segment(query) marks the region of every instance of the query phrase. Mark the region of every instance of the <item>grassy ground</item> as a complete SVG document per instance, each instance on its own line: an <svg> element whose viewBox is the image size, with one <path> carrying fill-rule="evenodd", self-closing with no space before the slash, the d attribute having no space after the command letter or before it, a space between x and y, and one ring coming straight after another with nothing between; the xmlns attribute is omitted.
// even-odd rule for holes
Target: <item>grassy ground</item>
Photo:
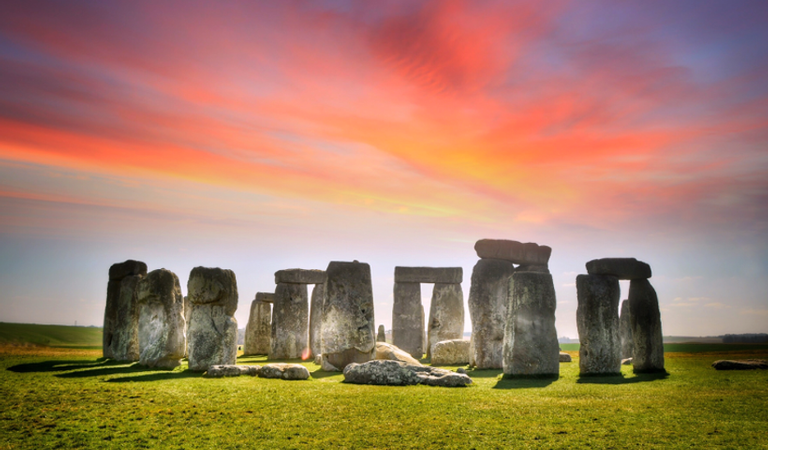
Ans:
<svg viewBox="0 0 800 450"><path fill-rule="evenodd" d="M634 375L630 366L623 366L623 377L578 378L577 352L571 350L575 362L562 364L559 380L503 380L499 370L471 371L475 385L460 390L422 386L396 387L351 385L342 383L342 374L321 372L314 364L304 363L312 373L312 380L294 382L246 377L209 380L186 370L186 363L172 371L153 371L135 364L105 361L98 350L36 347L0 346L0 448L307 448L691 448L767 448L767 371L716 372L710 365L715 359L767 357L766 349L666 354L668 376ZM238 359L241 364L264 364L267 358L251 357Z"/></svg>
<svg viewBox="0 0 800 450"><path fill-rule="evenodd" d="M40 345L40 346L102 349L102 328L53 325L23 324L17 323L6 323L0 322L0 345L6 344L21 345Z"/></svg>

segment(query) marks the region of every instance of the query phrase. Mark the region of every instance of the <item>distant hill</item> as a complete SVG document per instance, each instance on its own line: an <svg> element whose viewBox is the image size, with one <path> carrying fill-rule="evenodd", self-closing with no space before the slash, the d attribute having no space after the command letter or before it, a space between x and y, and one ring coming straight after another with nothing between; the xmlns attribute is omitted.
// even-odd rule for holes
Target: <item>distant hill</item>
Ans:
<svg viewBox="0 0 800 450"><path fill-rule="evenodd" d="M96 327L83 327L73 326L6 323L0 322L0 344L35 345L58 347L83 348L96 349L102 348L102 328Z"/></svg>

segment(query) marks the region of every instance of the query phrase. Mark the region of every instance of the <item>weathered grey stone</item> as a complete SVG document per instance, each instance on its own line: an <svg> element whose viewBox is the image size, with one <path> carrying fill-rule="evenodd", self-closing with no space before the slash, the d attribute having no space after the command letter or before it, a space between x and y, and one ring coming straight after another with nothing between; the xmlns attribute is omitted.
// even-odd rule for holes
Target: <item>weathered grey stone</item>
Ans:
<svg viewBox="0 0 800 450"><path fill-rule="evenodd" d="M603 258L592 260L586 263L587 272L590 274L615 276L619 279L629 280L650 278L652 274L650 266L646 263L639 261L634 258Z"/></svg>
<svg viewBox="0 0 800 450"><path fill-rule="evenodd" d="M255 301L265 302L268 303L274 303L275 299L275 293L257 292L255 296Z"/></svg>
<svg viewBox="0 0 800 450"><path fill-rule="evenodd" d="M454 284L436 283L433 288L430 313L428 325L426 354L430 359L432 346L441 341L463 338L464 326L464 301L462 289L460 284Z"/></svg>
<svg viewBox="0 0 800 450"><path fill-rule="evenodd" d="M270 358L275 359L296 359L301 358L308 345L308 313L309 307L307 286L303 284L278 283L276 287L272 324L271 349Z"/></svg>
<svg viewBox="0 0 800 450"><path fill-rule="evenodd" d="M481 259L475 265L472 272L470 293L468 301L473 331L471 337L470 364L476 368L497 369L502 368L503 362L503 342L507 309L506 305L508 292L508 279L515 272L512 262L495 259Z"/></svg>
<svg viewBox="0 0 800 450"><path fill-rule="evenodd" d="M516 376L559 377L559 356L560 350L555 323L556 297L553 280L550 274L534 272L516 272L509 278L507 313L503 345L503 371L505 375Z"/></svg>
<svg viewBox="0 0 800 450"><path fill-rule="evenodd" d="M392 316L393 345L407 352L414 358L422 358L425 349L424 345L425 337L425 318L422 307L421 298L421 289L419 283L402 283L394 282L394 298Z"/></svg>
<svg viewBox="0 0 800 450"><path fill-rule="evenodd" d="M460 267L435 267L405 267L397 266L395 269L395 283L441 283L460 284L463 279L463 269Z"/></svg>
<svg viewBox="0 0 800 450"><path fill-rule="evenodd" d="M316 355L321 353L321 329L324 304L324 295L325 284L316 284L312 290L309 317L309 341L310 355Z"/></svg>
<svg viewBox="0 0 800 450"><path fill-rule="evenodd" d="M304 284L325 284L325 271L319 270L293 269L275 271L275 281L276 285L281 283Z"/></svg>
<svg viewBox="0 0 800 450"><path fill-rule="evenodd" d="M236 365L238 323L233 315L238 307L238 291L235 274L231 270L216 268L195 267L191 272L188 283L188 296L191 307L191 313L187 330L187 357L189 361L189 369L195 371L205 371L213 365Z"/></svg>
<svg viewBox="0 0 800 450"><path fill-rule="evenodd" d="M627 299L622 302L620 313L620 337L621 357L624 359L633 357L633 340L631 323L630 318L630 311L629 302Z"/></svg>
<svg viewBox="0 0 800 450"><path fill-rule="evenodd" d="M378 332L376 338L376 342L386 342L386 338L384 325L382 323L380 326L379 324Z"/></svg>
<svg viewBox="0 0 800 450"><path fill-rule="evenodd" d="M768 361L763 359L749 359L747 360L719 360L712 363L712 366L717 370L739 370L768 369Z"/></svg>
<svg viewBox="0 0 800 450"><path fill-rule="evenodd" d="M138 275L145 276L147 273L147 266L144 262L132 260L128 260L124 262L113 264L109 269L109 280L114 280L119 281L128 276L133 276Z"/></svg>
<svg viewBox="0 0 800 450"><path fill-rule="evenodd" d="M210 378L235 377L245 375L254 376L258 375L260 367L259 366L239 365L212 365L203 376Z"/></svg>
<svg viewBox="0 0 800 450"><path fill-rule="evenodd" d="M655 290L647 279L635 279L630 281L629 296L628 294L633 342L633 367L634 373L664 372L663 338L658 300Z"/></svg>
<svg viewBox="0 0 800 450"><path fill-rule="evenodd" d="M317 365L322 365L322 356L321 354L317 354L314 358L314 364Z"/></svg>
<svg viewBox="0 0 800 450"><path fill-rule="evenodd" d="M539 245L535 243L521 243L516 241L506 240L483 239L476 242L474 247L477 253L480 258L505 260L516 264L525 265L529 264L546 268L552 251L549 246Z"/></svg>
<svg viewBox="0 0 800 450"><path fill-rule="evenodd" d="M520 265L515 269L515 272L534 272L541 273L550 274L549 268L548 268L547 264L526 264Z"/></svg>
<svg viewBox="0 0 800 450"><path fill-rule="evenodd" d="M185 324L183 303L184 299L181 292L179 278L172 272L165 269L157 269L147 274L138 285L137 298L139 305L138 337L139 343L139 363L145 367L173 368L179 366L186 352Z"/></svg>
<svg viewBox="0 0 800 450"><path fill-rule="evenodd" d="M559 355L559 362L563 362L565 363L572 362L572 359L570 354L564 352L560 352Z"/></svg>
<svg viewBox="0 0 800 450"><path fill-rule="evenodd" d="M323 361L340 370L352 362L362 362L374 359L375 354L374 317L374 310L370 266L366 263L352 262L332 262L328 265L321 332Z"/></svg>
<svg viewBox="0 0 800 450"><path fill-rule="evenodd" d="M274 378L288 380L305 380L309 378L310 374L308 370L305 366L298 364L284 364L274 363L265 365L259 370L258 375L259 377L268 378Z"/></svg>
<svg viewBox="0 0 800 450"><path fill-rule="evenodd" d="M123 361L138 361L138 305L136 298L137 283L147 273L147 267L145 263L132 260L128 260L122 263L113 264L109 269L109 278L104 316L103 341L103 357ZM125 281L124 296L122 292L123 285L122 280L129 277L134 277Z"/></svg>
<svg viewBox="0 0 800 450"><path fill-rule="evenodd" d="M415 366L400 361L376 360L360 364L355 363L347 365L344 371L344 381L348 383L378 385L404 386L420 384L433 386L452 387L465 387L473 382L467 375L427 366Z"/></svg>
<svg viewBox="0 0 800 450"><path fill-rule="evenodd" d="M183 301L185 323L184 328L184 335L187 340L187 344L184 351L184 358L188 358L188 327L190 319L192 307L191 306L191 302L189 302L188 296L184 296Z"/></svg>
<svg viewBox="0 0 800 450"><path fill-rule="evenodd" d="M375 360L388 360L401 361L413 365L421 366L421 363L406 352L393 345L382 342L376 342L376 353Z"/></svg>
<svg viewBox="0 0 800 450"><path fill-rule="evenodd" d="M261 300L254 300L251 304L250 313L245 333L244 349L243 355L269 355L271 351L271 303Z"/></svg>
<svg viewBox="0 0 800 450"><path fill-rule="evenodd" d="M462 367L460 367L456 369L456 373L462 374L466 374L466 369Z"/></svg>
<svg viewBox="0 0 800 450"><path fill-rule="evenodd" d="M577 325L580 342L579 359L580 375L602 375L619 374L621 357L619 334L619 319L618 315L620 294L619 280L615 277L606 275L578 275L576 280L578 300L577 317Z"/></svg>
<svg viewBox="0 0 800 450"><path fill-rule="evenodd" d="M463 339L454 339L452 340L445 340L437 342L431 349L431 365L460 365L469 363L469 357L470 341Z"/></svg>

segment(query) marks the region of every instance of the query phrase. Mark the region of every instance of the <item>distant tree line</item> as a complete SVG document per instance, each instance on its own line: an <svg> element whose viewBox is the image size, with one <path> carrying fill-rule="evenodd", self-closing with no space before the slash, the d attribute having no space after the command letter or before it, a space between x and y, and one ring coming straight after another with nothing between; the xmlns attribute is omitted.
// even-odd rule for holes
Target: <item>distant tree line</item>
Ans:
<svg viewBox="0 0 800 450"><path fill-rule="evenodd" d="M762 333L754 334L749 333L747 334L727 334L722 336L723 343L768 343L768 336L766 333Z"/></svg>

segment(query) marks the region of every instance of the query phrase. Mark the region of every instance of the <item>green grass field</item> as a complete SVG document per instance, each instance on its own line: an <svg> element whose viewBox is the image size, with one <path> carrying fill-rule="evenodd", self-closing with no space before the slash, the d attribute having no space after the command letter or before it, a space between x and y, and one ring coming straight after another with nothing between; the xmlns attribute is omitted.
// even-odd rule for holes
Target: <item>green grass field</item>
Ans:
<svg viewBox="0 0 800 450"><path fill-rule="evenodd" d="M666 353L667 376L633 374L630 366L623 366L623 377L578 378L577 352L571 352L575 362L562 364L559 380L503 380L500 370L470 371L474 386L463 388L361 386L342 383L342 374L322 372L314 364L304 363L313 374L308 381L285 381L249 377L208 379L186 370L186 363L172 371L149 370L136 364L105 361L98 350L0 345L0 449L15 448L432 448L767 448L767 371L717 372L710 365L714 360L733 358L767 358L767 349L730 347L726 350ZM241 364L264 364L267 358L239 358Z"/></svg>
<svg viewBox="0 0 800 450"><path fill-rule="evenodd" d="M102 349L102 328L88 327L10 323L0 322L0 344L25 345L35 345L55 347L63 347L93 349Z"/></svg>

